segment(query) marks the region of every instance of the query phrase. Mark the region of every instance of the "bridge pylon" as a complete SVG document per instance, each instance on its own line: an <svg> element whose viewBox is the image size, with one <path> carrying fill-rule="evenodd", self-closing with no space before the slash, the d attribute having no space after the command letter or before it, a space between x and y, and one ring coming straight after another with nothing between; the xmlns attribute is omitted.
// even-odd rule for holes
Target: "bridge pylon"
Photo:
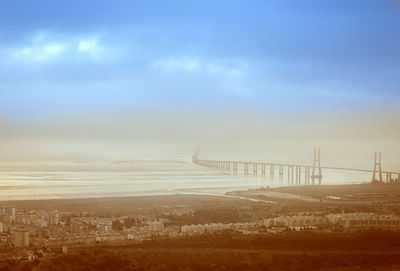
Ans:
<svg viewBox="0 0 400 271"><path fill-rule="evenodd" d="M195 151L194 156L193 154L192 160L193 162L197 162L199 160L199 156L201 147L201 144L199 144Z"/></svg>
<svg viewBox="0 0 400 271"><path fill-rule="evenodd" d="M372 182L378 182L378 180L376 180L376 176L379 172L379 182L382 183L383 183L382 173L381 164L381 151L377 156L377 152L375 152L374 167L373 175L372 180Z"/></svg>
<svg viewBox="0 0 400 271"><path fill-rule="evenodd" d="M312 172L311 178L312 182L312 185L315 185L316 181L317 180L318 180L318 184L321 185L322 177L322 175L320 163L320 149L314 149L314 160Z"/></svg>

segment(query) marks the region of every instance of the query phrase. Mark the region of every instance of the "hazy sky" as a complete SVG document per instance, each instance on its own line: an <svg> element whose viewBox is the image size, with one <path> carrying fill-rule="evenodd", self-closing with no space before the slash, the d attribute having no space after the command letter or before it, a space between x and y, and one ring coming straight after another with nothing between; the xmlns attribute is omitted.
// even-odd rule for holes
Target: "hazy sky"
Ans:
<svg viewBox="0 0 400 271"><path fill-rule="evenodd" d="M400 6L398 1L370 0L333 0L219 1L125 1L73 0L65 1L43 0L14 0L0 2L0 132L4 135L52 136L56 134L75 134L94 135L125 134L134 125L139 129L141 122L174 131L173 123L169 127L167 115L179 120L175 130L183 130L197 121L204 127L222 129L216 121L222 115L233 131L240 131L243 123L255 122L254 115L262 121L253 126L267 126L262 120L282 117L286 122L282 125L274 123L274 128L294 132L286 127L295 124L307 128L316 123L328 122L333 115L336 124L346 119L346 129L362 121L361 133L378 129L373 123L379 123L388 116L395 121L399 120L400 110ZM399 137L398 124L392 122L381 127L389 137ZM379 111L378 121L369 123L364 114L370 116ZM237 125L228 112L234 112L240 118ZM321 129L326 132L340 134L335 128ZM346 117L354 113L354 124ZM249 117L245 121L242 112Z"/></svg>

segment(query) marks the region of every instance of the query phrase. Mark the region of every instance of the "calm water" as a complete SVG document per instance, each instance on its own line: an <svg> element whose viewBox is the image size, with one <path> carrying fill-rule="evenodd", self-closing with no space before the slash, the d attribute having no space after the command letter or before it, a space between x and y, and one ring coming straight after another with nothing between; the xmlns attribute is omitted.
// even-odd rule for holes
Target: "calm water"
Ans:
<svg viewBox="0 0 400 271"><path fill-rule="evenodd" d="M189 161L147 161L109 162L95 163L79 163L61 162L49 164L5 165L0 173L0 200L45 199L124 196L169 194L182 193L203 193L222 194L228 191L270 185L269 174L267 170L267 177L224 176L217 170L206 168L193 164ZM359 183L370 180L371 176L367 173L341 172L324 170L323 175L323 183L328 184ZM279 180L277 170L275 170L275 181ZM285 183L287 179L286 171L284 177Z"/></svg>

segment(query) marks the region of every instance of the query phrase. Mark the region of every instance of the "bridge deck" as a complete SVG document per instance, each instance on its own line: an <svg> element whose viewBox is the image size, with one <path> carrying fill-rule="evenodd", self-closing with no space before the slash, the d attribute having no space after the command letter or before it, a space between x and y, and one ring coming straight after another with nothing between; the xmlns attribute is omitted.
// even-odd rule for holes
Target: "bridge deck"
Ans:
<svg viewBox="0 0 400 271"><path fill-rule="evenodd" d="M268 166L272 165L273 166L294 167L312 167L312 165L299 164L279 163L264 162L244 161L238 161L216 160L199 160L201 159L195 161L199 164L204 163L218 163L223 164L223 163L227 164L228 163L232 164L245 165L264 165ZM375 170L363 169L350 168L336 167L331 167L325 166L320 169L339 170L349 171L364 172L368 172L373 173L374 171ZM385 174L400 175L400 172L386 171L382 171L383 174Z"/></svg>

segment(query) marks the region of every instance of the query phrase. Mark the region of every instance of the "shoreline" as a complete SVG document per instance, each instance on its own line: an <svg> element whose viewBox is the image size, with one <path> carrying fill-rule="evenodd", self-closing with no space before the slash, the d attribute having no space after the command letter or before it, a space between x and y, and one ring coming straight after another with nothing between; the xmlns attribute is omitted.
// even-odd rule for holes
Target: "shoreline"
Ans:
<svg viewBox="0 0 400 271"><path fill-rule="evenodd" d="M38 198L16 199L10 199L8 200L0 199L0 204L6 204L12 202L24 202L33 201L37 202L44 201L48 202L51 201L59 201L82 200L94 200L111 199L122 200L128 198L151 198L171 196L178 196L182 195L187 196L205 196L223 198L243 200L254 202L273 203L277 203L277 202L259 199L250 198L241 196L230 195L223 193L223 194L201 191L190 191L186 192L180 191L175 191L168 193L161 193L157 194L153 193L149 194L131 195L122 195L118 193L119 195L112 196L108 196L96 195L89 197L73 196L56 198L52 197L46 198Z"/></svg>
<svg viewBox="0 0 400 271"><path fill-rule="evenodd" d="M302 185L298 186L262 187L228 187L231 189L226 189L226 187L217 188L199 189L200 190L184 188L180 189L154 190L148 193L144 192L134 193L125 193L117 192L104 194L100 193L96 193L92 195L84 194L72 194L45 196L35 196L37 197L30 196L26 198L11 198L12 194L9 199L0 198L0 203L15 202L38 201L51 201L74 200L88 200L111 199L139 198L154 197L177 196L182 195L207 196L245 200L256 202L273 203L277 203L277 201L271 200L266 200L254 198L242 195L236 195L233 193L245 193L253 191L267 191L271 193L276 193L290 195L296 197L300 195L305 196L306 192L316 191L329 194L337 191L358 190L361 194L366 189L370 190L374 189L387 192L393 192L393 187L397 187L400 193L400 186L389 185L355 184L337 184L339 185L325 184L327 185L315 186L306 186Z"/></svg>

